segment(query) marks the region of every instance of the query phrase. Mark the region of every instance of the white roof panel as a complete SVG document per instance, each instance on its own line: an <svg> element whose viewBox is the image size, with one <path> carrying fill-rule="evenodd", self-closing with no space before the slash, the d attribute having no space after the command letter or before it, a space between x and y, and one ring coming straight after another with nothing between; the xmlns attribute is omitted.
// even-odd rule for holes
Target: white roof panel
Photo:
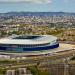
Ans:
<svg viewBox="0 0 75 75"><path fill-rule="evenodd" d="M6 38L4 38L0 39L0 44L42 44L51 42L55 40L57 40L57 38L51 35L40 35L38 36L42 36L35 39L14 39L10 37ZM34 36L36 36L35 34ZM33 36L33 35L32 34L32 36Z"/></svg>

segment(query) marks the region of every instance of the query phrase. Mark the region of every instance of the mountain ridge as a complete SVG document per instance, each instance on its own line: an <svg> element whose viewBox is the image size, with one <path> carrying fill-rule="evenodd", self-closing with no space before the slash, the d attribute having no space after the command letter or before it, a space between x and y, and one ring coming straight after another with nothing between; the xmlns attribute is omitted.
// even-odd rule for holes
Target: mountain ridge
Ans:
<svg viewBox="0 0 75 75"><path fill-rule="evenodd" d="M75 16L75 13L65 12L9 12L5 13L0 13L0 16L54 16L52 15L58 16L62 16L64 15L69 16L73 16L71 15Z"/></svg>

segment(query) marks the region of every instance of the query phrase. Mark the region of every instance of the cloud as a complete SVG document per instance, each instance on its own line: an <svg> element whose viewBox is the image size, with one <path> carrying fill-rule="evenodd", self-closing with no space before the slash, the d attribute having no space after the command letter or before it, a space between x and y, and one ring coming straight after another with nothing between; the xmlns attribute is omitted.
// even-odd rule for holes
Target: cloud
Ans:
<svg viewBox="0 0 75 75"><path fill-rule="evenodd" d="M21 2L34 3L40 4L43 3L47 3L45 4L50 3L51 3L51 0L0 0L0 2Z"/></svg>

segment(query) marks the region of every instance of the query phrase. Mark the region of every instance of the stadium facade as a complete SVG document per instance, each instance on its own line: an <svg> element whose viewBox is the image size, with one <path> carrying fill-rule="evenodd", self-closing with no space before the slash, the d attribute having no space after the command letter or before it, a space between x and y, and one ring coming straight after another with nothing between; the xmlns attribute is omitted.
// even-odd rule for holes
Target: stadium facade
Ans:
<svg viewBox="0 0 75 75"><path fill-rule="evenodd" d="M59 47L59 44L57 40L57 37L55 37L51 35L14 35L16 36L12 36L5 38L0 39L0 49L1 53L3 50L4 52L7 51L13 52L11 51L16 52L26 52L33 51L37 51L50 50L51 48L51 50L55 48Z"/></svg>

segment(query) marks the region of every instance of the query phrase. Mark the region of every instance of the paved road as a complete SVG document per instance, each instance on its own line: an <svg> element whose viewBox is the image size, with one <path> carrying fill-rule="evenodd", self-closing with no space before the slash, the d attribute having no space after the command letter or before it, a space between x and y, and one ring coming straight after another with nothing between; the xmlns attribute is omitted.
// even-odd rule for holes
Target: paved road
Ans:
<svg viewBox="0 0 75 75"><path fill-rule="evenodd" d="M55 53L55 54L51 56L49 55L36 57L30 57L26 60L20 60L22 61L19 60L20 63L21 61L21 64L16 64L18 65L11 63L13 64L9 63L11 64L0 64L0 67L4 67L8 68L13 67L11 68L19 67L23 67L30 66L37 65L38 62L42 64L52 63L50 62L54 63L52 62L56 63L57 62L57 63L60 62L61 63L62 62L63 64L63 59L71 57L75 54L75 50L72 50L68 51L59 53ZM55 61L56 61L56 62L55 62Z"/></svg>

